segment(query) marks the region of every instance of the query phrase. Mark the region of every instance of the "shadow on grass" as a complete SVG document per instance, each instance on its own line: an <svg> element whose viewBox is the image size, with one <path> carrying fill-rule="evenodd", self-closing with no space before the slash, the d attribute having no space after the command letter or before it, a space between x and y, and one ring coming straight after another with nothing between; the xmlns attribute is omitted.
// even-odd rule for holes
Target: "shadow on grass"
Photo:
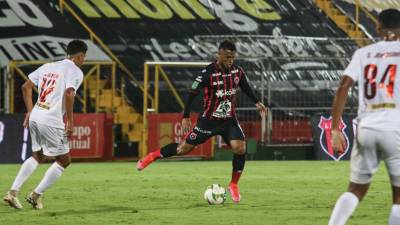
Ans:
<svg viewBox="0 0 400 225"><path fill-rule="evenodd" d="M158 207L138 208L123 206L100 205L86 209L78 209L58 210L54 210L48 211L45 209L38 211L31 209L18 210L10 208L6 211L0 211L0 214L26 213L31 211L42 212L44 216L54 217L58 216L79 215L91 214L106 213L120 212L125 213L139 213L139 211L175 210L187 209L204 208L215 207L222 208L227 207L229 208L236 204L230 203L226 203L223 205L209 205L205 203L190 204L192 205L169 207Z"/></svg>

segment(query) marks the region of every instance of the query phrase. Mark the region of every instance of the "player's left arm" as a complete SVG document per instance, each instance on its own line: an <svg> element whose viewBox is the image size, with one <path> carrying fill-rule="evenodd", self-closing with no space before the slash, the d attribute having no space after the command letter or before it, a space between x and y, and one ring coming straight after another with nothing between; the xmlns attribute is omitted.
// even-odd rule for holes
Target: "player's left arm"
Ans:
<svg viewBox="0 0 400 225"><path fill-rule="evenodd" d="M75 91L74 88L71 87L66 89L64 96L65 101L65 105L67 121L65 129L66 131L66 136L69 137L72 135L73 127L73 108L75 95Z"/></svg>
<svg viewBox="0 0 400 225"><path fill-rule="evenodd" d="M83 80L83 73L79 70L74 73L69 75L66 84L66 89L64 95L65 102L65 106L67 121L65 128L67 137L71 137L73 130L73 109L76 92L81 84Z"/></svg>
<svg viewBox="0 0 400 225"><path fill-rule="evenodd" d="M242 76L239 83L239 86L244 93L254 102L261 115L265 115L267 113L267 109L263 104L255 95L247 80L247 78L244 73L243 70L240 69L242 74Z"/></svg>

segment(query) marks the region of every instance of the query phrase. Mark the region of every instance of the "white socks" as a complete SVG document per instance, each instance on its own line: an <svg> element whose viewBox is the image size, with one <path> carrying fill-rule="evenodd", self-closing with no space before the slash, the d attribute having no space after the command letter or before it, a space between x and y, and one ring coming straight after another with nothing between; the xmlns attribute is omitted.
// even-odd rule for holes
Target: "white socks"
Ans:
<svg viewBox="0 0 400 225"><path fill-rule="evenodd" d="M392 207L390 216L389 217L388 225L399 225L400 223L400 205L396 204L395 203Z"/></svg>
<svg viewBox="0 0 400 225"><path fill-rule="evenodd" d="M352 214L356 208L359 202L359 200L353 193L349 192L345 192L337 201L329 222L329 225L345 225L347 221Z"/></svg>
<svg viewBox="0 0 400 225"><path fill-rule="evenodd" d="M21 187L25 182L30 175L34 172L38 165L38 162L32 157L31 157L26 160L25 160L20 169L12 185L11 190L19 191Z"/></svg>
<svg viewBox="0 0 400 225"><path fill-rule="evenodd" d="M65 169L56 162L54 162L49 168L46 172L43 178L39 184L34 191L36 193L42 195L44 191L46 191L62 174L64 170Z"/></svg>

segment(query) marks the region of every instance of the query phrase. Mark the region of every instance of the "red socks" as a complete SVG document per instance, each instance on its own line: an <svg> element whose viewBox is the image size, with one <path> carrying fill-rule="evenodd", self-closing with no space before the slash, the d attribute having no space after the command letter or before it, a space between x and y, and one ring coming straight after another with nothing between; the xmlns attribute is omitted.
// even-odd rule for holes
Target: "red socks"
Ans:
<svg viewBox="0 0 400 225"><path fill-rule="evenodd" d="M242 173L240 170L240 172L236 171L233 171L232 174L232 178L231 183L237 184L239 180Z"/></svg>

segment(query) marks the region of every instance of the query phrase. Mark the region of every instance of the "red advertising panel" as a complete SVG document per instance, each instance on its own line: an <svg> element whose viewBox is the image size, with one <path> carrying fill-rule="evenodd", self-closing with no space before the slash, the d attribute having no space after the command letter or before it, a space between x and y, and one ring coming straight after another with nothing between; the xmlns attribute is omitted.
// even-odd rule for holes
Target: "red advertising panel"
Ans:
<svg viewBox="0 0 400 225"><path fill-rule="evenodd" d="M160 113L158 114L149 114L148 119L148 151L150 152L160 148L161 147L172 142L179 143L185 136L181 129L182 113ZM212 143L211 139L201 145L197 146L193 151L185 156L198 157L203 157L208 158L212 157ZM192 116L191 119L193 126L198 116Z"/></svg>
<svg viewBox="0 0 400 225"><path fill-rule="evenodd" d="M107 139L112 139L112 135L107 135L112 128L108 126L105 126L110 116L107 116L107 114L97 114L94 113L90 114L74 114L74 124L73 133L70 142L71 156L74 158L103 158L106 152L111 151L112 146L109 146L110 141Z"/></svg>

